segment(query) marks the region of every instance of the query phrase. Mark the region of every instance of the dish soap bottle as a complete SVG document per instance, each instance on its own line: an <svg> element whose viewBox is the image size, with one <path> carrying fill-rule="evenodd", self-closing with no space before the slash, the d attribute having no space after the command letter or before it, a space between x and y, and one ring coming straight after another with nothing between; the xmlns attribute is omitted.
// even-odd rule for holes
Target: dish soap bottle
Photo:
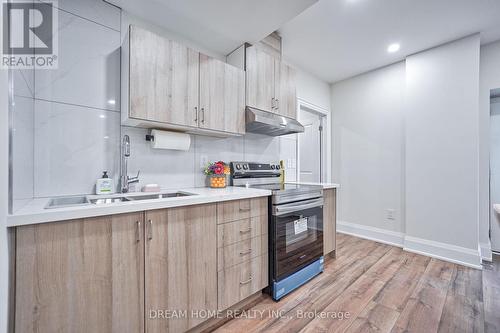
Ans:
<svg viewBox="0 0 500 333"><path fill-rule="evenodd" d="M109 178L107 171L104 171L102 177L103 178L98 179L96 183L96 194L110 194L114 193L114 184L113 179Z"/></svg>
<svg viewBox="0 0 500 333"><path fill-rule="evenodd" d="M279 165L280 163L280 183L283 184L285 183L285 165L284 160L280 160Z"/></svg>

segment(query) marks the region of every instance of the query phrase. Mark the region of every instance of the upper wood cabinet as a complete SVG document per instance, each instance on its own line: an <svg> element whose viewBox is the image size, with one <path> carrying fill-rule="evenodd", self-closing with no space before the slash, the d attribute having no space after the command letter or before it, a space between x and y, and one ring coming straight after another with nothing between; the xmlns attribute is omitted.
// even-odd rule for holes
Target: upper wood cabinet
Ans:
<svg viewBox="0 0 500 333"><path fill-rule="evenodd" d="M146 312L158 310L187 311L187 316L167 320L147 317L146 322L146 332L183 332L201 323L208 318L192 316L192 312L209 310L213 311L217 309L217 243L216 204L211 204L150 211L146 212L145 243L145 296Z"/></svg>
<svg viewBox="0 0 500 333"><path fill-rule="evenodd" d="M274 83L275 69L275 58L267 53L259 50L257 47L247 47L246 52L246 105L270 112L274 112L275 82Z"/></svg>
<svg viewBox="0 0 500 333"><path fill-rule="evenodd" d="M296 119L296 74L294 69L273 56L255 46L246 47L245 55L246 83L246 105L266 111L276 113L291 118Z"/></svg>
<svg viewBox="0 0 500 333"><path fill-rule="evenodd" d="M128 332L133 333L142 332L144 327L144 268L143 213L134 213L26 226L16 228L15 332Z"/></svg>
<svg viewBox="0 0 500 333"><path fill-rule="evenodd" d="M199 87L199 53L174 41L166 39L146 30L131 26L130 30L129 61L129 85L130 117L138 119L184 126L197 126L197 114Z"/></svg>
<svg viewBox="0 0 500 333"><path fill-rule="evenodd" d="M181 44L138 27L131 25L129 29L129 37L123 45L122 60L122 95L122 123L133 126L180 130L192 133L212 134L219 136L241 135L245 133L244 116L244 88L245 82L244 71L221 61L200 53Z"/></svg>
<svg viewBox="0 0 500 333"><path fill-rule="evenodd" d="M275 85L276 93L276 112L283 116L295 119L297 118L297 108L296 85L296 71L291 67L287 65L280 61L278 66L276 63L276 75L280 77L276 81Z"/></svg>
<svg viewBox="0 0 500 333"><path fill-rule="evenodd" d="M219 131L245 134L245 105L244 72L237 68L214 58L200 54L200 99L199 104L200 110L199 121L200 127Z"/></svg>

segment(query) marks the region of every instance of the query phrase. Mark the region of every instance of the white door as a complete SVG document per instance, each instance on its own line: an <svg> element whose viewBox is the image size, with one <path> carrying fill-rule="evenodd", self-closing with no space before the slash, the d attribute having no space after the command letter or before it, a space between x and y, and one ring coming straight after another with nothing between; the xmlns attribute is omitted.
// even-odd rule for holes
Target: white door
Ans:
<svg viewBox="0 0 500 333"><path fill-rule="evenodd" d="M500 253L500 215L493 208L493 204L500 204L500 99L496 98L496 103L492 101L491 107L490 128L490 219L491 241L492 250Z"/></svg>
<svg viewBox="0 0 500 333"><path fill-rule="evenodd" d="M316 113L308 111L303 108L301 108L299 112L299 122L305 127L305 131L298 134L299 154L299 181L304 182L321 182L322 180L322 129L322 116Z"/></svg>

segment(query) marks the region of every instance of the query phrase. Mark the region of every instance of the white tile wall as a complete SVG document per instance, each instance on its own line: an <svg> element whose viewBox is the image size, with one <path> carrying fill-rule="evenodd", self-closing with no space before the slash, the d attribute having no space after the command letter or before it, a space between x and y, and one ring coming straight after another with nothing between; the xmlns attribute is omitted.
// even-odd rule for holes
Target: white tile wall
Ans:
<svg viewBox="0 0 500 333"><path fill-rule="evenodd" d="M120 13L118 9L99 0L59 0L59 69L53 70L19 71L13 74L16 109L14 123L17 127L14 144L15 150L14 173L16 198L45 197L93 193L96 180L105 169L115 181L117 188L119 184L120 148L122 135L127 134L131 137L131 156L129 160L129 175L134 175L141 170L141 184L157 183L166 188L205 186L206 177L202 173L201 160L276 162L280 159L296 159L294 150L296 139L294 135L280 138L251 134L245 136L225 139L202 136L192 136L191 148L187 151L156 150L144 139L149 130L120 126ZM287 179L294 180L294 170L287 170Z"/></svg>
<svg viewBox="0 0 500 333"><path fill-rule="evenodd" d="M248 133L245 137L244 143L245 143L244 147L245 159L248 161L256 161L265 163L268 162L276 162L279 158L280 145L279 144L279 137L272 137L263 135Z"/></svg>
<svg viewBox="0 0 500 333"><path fill-rule="evenodd" d="M245 160L244 147L244 137L225 138L215 138L203 136L197 136L195 139L195 165L194 169L195 181L196 186L206 186L206 177L203 173L204 168L201 164L203 158L206 158L209 162L222 160L226 162L235 161L240 161Z"/></svg>
<svg viewBox="0 0 500 333"><path fill-rule="evenodd" d="M104 170L108 171L111 177L117 181L119 166L120 113L58 103L35 100L34 144L34 153L35 197L41 197L90 193L94 192L95 181L99 178Z"/></svg>
<svg viewBox="0 0 500 333"><path fill-rule="evenodd" d="M34 134L33 129L34 123L33 111L34 107L32 98L16 97L12 110L13 120L12 134L13 138L13 144L12 151L13 163L16 167L13 171L13 199L15 200L32 198L34 182L33 175L34 162L33 153Z"/></svg>
<svg viewBox="0 0 500 333"><path fill-rule="evenodd" d="M142 185L150 183L156 183L161 185L162 187L170 189L182 187L195 187L193 174L195 153L193 140L189 151L180 151L156 149L152 149L149 142L144 139L149 130L129 127L122 127L122 135L126 134L130 136L131 144L131 155L129 159L128 167L129 175L135 175L139 169L141 172L140 180Z"/></svg>
<svg viewBox="0 0 500 333"><path fill-rule="evenodd" d="M280 139L280 150L279 159L284 160L285 166L285 180L290 182L297 181L297 171L296 167L297 159L297 134L292 134L294 135L289 135L278 138Z"/></svg>
<svg viewBox="0 0 500 333"><path fill-rule="evenodd" d="M34 96L34 70L28 70L12 69L13 90L13 94L16 96L28 97L33 98Z"/></svg>
<svg viewBox="0 0 500 333"><path fill-rule="evenodd" d="M35 71L35 98L109 110L120 111L120 32L116 31L64 11L59 10L59 28L58 69L54 70L39 69Z"/></svg>
<svg viewBox="0 0 500 333"><path fill-rule="evenodd" d="M101 0L58 0L57 7L72 14L80 16L87 19L106 26L115 30L120 31L120 12L119 8L110 5ZM46 1L40 0L42 2Z"/></svg>

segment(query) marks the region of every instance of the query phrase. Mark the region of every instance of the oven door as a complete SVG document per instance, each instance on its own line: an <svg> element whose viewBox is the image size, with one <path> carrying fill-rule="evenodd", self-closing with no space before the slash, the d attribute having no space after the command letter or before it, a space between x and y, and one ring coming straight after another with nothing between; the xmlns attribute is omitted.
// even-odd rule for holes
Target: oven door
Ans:
<svg viewBox="0 0 500 333"><path fill-rule="evenodd" d="M272 274L275 281L280 280L299 270L323 256L323 198L314 199L287 204L274 206L273 209L272 225L273 229L272 233L274 237L273 242Z"/></svg>

